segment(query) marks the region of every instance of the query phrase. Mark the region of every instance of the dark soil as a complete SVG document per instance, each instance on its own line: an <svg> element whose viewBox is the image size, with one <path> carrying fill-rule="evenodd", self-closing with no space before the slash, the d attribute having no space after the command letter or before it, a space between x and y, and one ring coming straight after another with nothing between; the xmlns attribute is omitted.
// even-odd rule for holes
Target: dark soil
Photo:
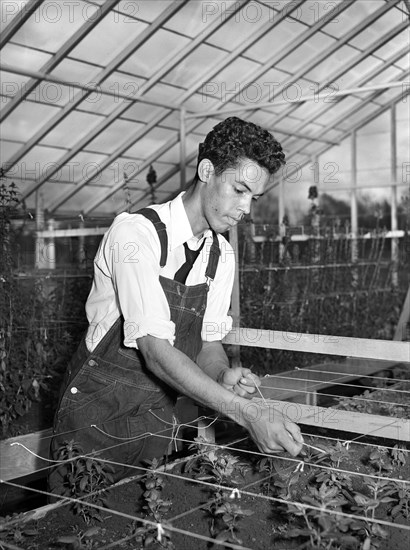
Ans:
<svg viewBox="0 0 410 550"><path fill-rule="evenodd" d="M61 548L101 549L106 548L138 549L144 547L132 535L137 517L153 520L142 508L143 503L141 482L134 479L110 490L107 494L109 508L101 513L101 521L91 522L98 530L82 540L82 545L64 544L57 540L63 536L82 536L90 528L80 516L76 515L65 505L51 510L42 517L24 524L17 528L0 531L0 549L2 539L18 548L26 550L54 550ZM284 538L288 529L302 526L299 519L277 502L267 499L265 495L278 496L278 489L273 485L279 471L285 479L293 474L298 463L278 457L274 459L274 475L269 477L267 472L259 472L253 456L245 449L240 454L234 453L248 466L242 474L240 468L234 478L240 491L240 498L235 498L230 501L239 505L242 510L251 510L253 515L238 518L236 535L244 547L255 550L313 548L310 544L303 546L306 538ZM175 550L206 550L213 547L208 541L192 537L189 532L211 539L211 527L218 529L211 513L203 508L215 496L215 487L199 483L192 478L193 472L185 473L183 461L168 472L158 474L166 481L160 498L173 502L162 518L178 531L168 531ZM376 517L394 523L397 527L384 527L389 535L387 539L372 539L384 550L407 550L410 546L410 531L402 529L399 524L410 526L410 521L401 514L393 519L389 513L390 504L382 504L377 508ZM348 457L342 460L338 467L349 471L375 474L379 473L369 463L369 447L352 444L350 448ZM291 500L299 501L307 492L307 485L319 470L307 463L314 458L304 457L305 467L297 482L292 488ZM410 468L408 458L405 465L395 465L393 470L380 472L382 476L406 480L410 479ZM352 476L354 491L366 494L362 476ZM356 546L331 546L332 550L338 548L363 548L364 534ZM162 544L155 542L147 548L165 548L165 543L163 538ZM320 438L312 439L311 443L322 444ZM158 536L155 528L153 534Z"/></svg>

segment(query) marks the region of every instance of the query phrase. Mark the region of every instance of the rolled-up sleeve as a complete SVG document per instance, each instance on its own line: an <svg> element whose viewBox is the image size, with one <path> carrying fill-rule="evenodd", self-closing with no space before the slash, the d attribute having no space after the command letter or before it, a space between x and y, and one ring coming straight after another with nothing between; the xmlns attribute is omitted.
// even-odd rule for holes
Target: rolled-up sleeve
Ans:
<svg viewBox="0 0 410 550"><path fill-rule="evenodd" d="M232 246L221 236L220 241L221 253L214 281L211 281L208 296L207 306L204 318L202 330L202 340L207 342L221 340L232 330L232 317L228 315L230 304L235 272L235 258Z"/></svg>
<svg viewBox="0 0 410 550"><path fill-rule="evenodd" d="M168 340L172 345L175 338L175 326L170 317L170 312L167 300L159 280L160 266L160 246L158 238L147 225L151 223L144 220L138 222L120 223L112 230L104 251L106 255L105 260L110 269L113 283L118 301L118 307L124 318L124 346L137 348L137 339L147 335Z"/></svg>

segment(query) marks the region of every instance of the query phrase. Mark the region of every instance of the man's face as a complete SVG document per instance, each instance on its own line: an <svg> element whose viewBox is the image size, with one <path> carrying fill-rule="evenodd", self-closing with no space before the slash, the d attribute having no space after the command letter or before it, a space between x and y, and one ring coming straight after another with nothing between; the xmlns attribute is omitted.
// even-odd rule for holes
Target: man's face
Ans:
<svg viewBox="0 0 410 550"><path fill-rule="evenodd" d="M204 206L204 214L209 225L215 232L222 233L236 225L243 216L250 213L252 201L257 200L264 192L270 177L269 172L254 161L245 158L238 161L236 167L227 169L217 176L212 171L206 186Z"/></svg>

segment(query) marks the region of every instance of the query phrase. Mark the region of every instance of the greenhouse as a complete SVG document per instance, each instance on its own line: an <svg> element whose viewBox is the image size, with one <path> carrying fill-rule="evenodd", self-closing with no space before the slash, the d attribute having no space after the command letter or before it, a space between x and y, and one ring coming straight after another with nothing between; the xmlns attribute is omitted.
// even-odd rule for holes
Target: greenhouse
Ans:
<svg viewBox="0 0 410 550"><path fill-rule="evenodd" d="M406 550L410 544L410 153L409 0L1 0L0 329L0 550L208 548L345 550Z"/></svg>

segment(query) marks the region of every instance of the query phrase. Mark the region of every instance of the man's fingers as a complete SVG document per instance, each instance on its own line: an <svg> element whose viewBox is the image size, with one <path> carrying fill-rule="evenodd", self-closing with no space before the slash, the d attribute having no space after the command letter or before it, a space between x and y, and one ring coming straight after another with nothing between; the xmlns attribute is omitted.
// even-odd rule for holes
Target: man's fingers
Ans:
<svg viewBox="0 0 410 550"><path fill-rule="evenodd" d="M299 427L298 425L292 422L285 422L285 425L286 429L289 433L295 442L299 444L303 444L304 440Z"/></svg>
<svg viewBox="0 0 410 550"><path fill-rule="evenodd" d="M238 384L237 384L233 387L233 391L238 395L242 397L249 397L250 394L254 393L255 389L256 388L245 388Z"/></svg>
<svg viewBox="0 0 410 550"><path fill-rule="evenodd" d="M245 376L243 376L240 380L240 384L244 385L245 386L255 387L260 386L261 383L259 377L253 373L249 372L250 373Z"/></svg>

